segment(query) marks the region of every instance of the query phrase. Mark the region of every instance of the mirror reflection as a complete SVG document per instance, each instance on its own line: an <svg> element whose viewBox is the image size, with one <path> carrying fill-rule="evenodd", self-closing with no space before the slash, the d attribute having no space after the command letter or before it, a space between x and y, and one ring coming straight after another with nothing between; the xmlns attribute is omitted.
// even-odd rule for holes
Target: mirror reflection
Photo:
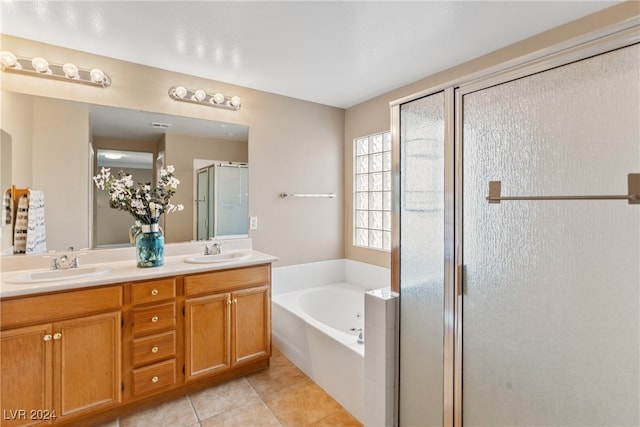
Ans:
<svg viewBox="0 0 640 427"><path fill-rule="evenodd" d="M99 198L106 195L95 188L91 179L102 166L111 167L113 172L129 168L136 182L155 182L156 171L163 165L173 165L180 184L171 202L184 205L185 210L162 216L166 243L173 243L198 240L198 173L201 169L217 164L248 165L248 127L243 125L80 103L1 91L2 105L1 117L4 129L12 138L11 185L41 191L44 195L47 250L102 248L129 245L128 231L134 220L128 213L107 208L108 202ZM247 181L232 179L217 182L220 201L227 191L236 194L236 199L222 202L233 221L232 230L213 227L202 236L231 238L248 236ZM2 255L11 253L10 243L4 240L9 233L3 233ZM127 162L140 153L145 153L144 165ZM122 157L108 159L106 154L117 154ZM216 216L221 220L225 214L221 213ZM215 213L216 206L208 208ZM209 197L211 203L217 199Z"/></svg>

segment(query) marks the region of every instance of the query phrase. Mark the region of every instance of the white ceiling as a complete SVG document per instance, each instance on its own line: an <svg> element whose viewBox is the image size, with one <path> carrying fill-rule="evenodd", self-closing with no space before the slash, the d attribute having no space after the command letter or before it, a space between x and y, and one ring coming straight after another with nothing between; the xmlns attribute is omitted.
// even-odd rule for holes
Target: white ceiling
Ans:
<svg viewBox="0 0 640 427"><path fill-rule="evenodd" d="M346 108L437 72L620 2L613 1L283 1L49 1L1 0L0 32L147 65L338 107Z"/></svg>

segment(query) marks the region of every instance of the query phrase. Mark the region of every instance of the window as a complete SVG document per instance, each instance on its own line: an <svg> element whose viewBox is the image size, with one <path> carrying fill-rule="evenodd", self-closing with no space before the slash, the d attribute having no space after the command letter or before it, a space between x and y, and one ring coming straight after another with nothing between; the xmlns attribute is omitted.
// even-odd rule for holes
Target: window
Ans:
<svg viewBox="0 0 640 427"><path fill-rule="evenodd" d="M366 247L374 249L391 251L391 219L392 201L391 192L392 188L391 157L391 136L390 131L354 139L354 234L353 241L355 246Z"/></svg>

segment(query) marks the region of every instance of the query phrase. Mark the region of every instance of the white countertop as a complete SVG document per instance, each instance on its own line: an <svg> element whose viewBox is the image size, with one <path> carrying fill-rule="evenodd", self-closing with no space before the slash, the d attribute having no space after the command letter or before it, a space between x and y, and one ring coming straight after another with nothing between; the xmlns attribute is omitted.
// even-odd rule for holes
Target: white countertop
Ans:
<svg viewBox="0 0 640 427"><path fill-rule="evenodd" d="M47 282L33 283L9 283L5 281L16 275L27 272L48 271L48 268L41 268L24 270L2 271L0 286L0 298L67 290L132 281L145 280L171 276L198 273L277 262L279 258L250 249L241 249L250 252L250 257L210 263L196 264L184 262L186 259L202 253L194 253L169 256L165 256L164 265L159 267L139 268L136 264L135 255L128 260L123 260L100 263L82 264L82 267L109 267L113 270L105 274L95 276L72 278Z"/></svg>

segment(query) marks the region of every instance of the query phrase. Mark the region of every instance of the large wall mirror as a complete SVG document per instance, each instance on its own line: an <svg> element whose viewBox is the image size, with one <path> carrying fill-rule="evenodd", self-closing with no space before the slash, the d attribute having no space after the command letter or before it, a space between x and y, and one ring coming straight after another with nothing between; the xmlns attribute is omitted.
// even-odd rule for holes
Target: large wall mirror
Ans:
<svg viewBox="0 0 640 427"><path fill-rule="evenodd" d="M105 193L96 188L91 179L103 166L111 168L112 174L122 169L131 173L136 182L155 182L156 171L162 166L173 165L180 184L172 202L184 205L185 210L162 216L166 243L174 243L198 240L198 171L206 164L248 164L248 125L227 123L88 104L1 91L3 128L12 136L12 170L11 183L20 188L29 188L42 191L45 196L45 207L47 250L66 250L70 247L98 249L130 245L128 232L134 220L128 213L109 208ZM238 222L245 225L231 237L248 236L248 218L240 218ZM248 199L248 189L244 187L244 197ZM7 254L7 248L3 247L3 254Z"/></svg>

